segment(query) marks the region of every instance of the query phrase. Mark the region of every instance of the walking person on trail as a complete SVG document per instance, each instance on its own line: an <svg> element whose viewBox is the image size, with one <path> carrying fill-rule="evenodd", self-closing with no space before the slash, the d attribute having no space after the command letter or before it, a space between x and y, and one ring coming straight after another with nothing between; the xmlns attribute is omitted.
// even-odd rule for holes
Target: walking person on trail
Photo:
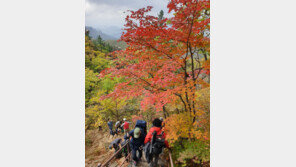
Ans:
<svg viewBox="0 0 296 167"><path fill-rule="evenodd" d="M110 135L114 136L113 129L113 122L109 119L108 118L108 123L107 124L109 128L110 134Z"/></svg>
<svg viewBox="0 0 296 167"><path fill-rule="evenodd" d="M115 124L115 131L117 135L119 131L118 129L120 128L121 121L117 121Z"/></svg>
<svg viewBox="0 0 296 167"><path fill-rule="evenodd" d="M136 166L139 161L141 160L142 154L142 150L144 145L144 141L146 136L146 134L142 128L136 127L132 130L126 136L131 138L130 145L132 151L131 152L134 166ZM139 156L138 158L137 153L138 151Z"/></svg>
<svg viewBox="0 0 296 167"><path fill-rule="evenodd" d="M126 121L126 118L123 118L124 123L121 125L123 127L125 135L127 132L129 132L129 125L131 122Z"/></svg>
<svg viewBox="0 0 296 167"><path fill-rule="evenodd" d="M121 138L116 138L118 139L113 140L109 146L109 150L110 149L114 148L115 152L115 153L120 149L119 145L122 140ZM120 158L121 157L121 153L120 153L115 157Z"/></svg>
<svg viewBox="0 0 296 167"><path fill-rule="evenodd" d="M159 157L159 154L163 152L162 151L164 147L169 148L168 142L165 139L165 134L163 130L162 129L162 121L158 118L157 118L153 120L153 127L151 127L146 137L145 138L144 145L145 143L145 151L146 159L149 164L149 167L153 167L157 166L158 161Z"/></svg>

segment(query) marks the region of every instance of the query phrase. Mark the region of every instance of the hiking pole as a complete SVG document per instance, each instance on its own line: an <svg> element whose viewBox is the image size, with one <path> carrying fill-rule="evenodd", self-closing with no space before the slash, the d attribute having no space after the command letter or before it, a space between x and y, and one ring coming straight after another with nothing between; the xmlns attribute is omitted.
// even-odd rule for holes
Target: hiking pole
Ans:
<svg viewBox="0 0 296 167"><path fill-rule="evenodd" d="M171 167L174 167L173 160L172 161L171 151L169 151L169 156Z"/></svg>

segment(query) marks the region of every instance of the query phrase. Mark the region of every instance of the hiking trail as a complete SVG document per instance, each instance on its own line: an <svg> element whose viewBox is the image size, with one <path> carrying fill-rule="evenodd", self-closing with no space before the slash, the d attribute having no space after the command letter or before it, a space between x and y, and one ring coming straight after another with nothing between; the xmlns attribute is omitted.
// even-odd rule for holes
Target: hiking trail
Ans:
<svg viewBox="0 0 296 167"><path fill-rule="evenodd" d="M86 140L85 155L86 153L85 162L85 167L97 167L98 163L102 163L104 162L114 154L114 149L109 149L108 147L109 145L114 139L119 138L123 138L124 135L121 132L119 135L111 136L108 131L89 130L86 134ZM123 157L122 157L118 159L114 158L109 164L108 166L111 167L116 167L120 166L125 159L124 155ZM141 160L137 165L137 167L149 167L149 165L146 160L144 150L142 156ZM164 156L165 155L161 154L157 164L160 166L167 166L167 160L164 160ZM124 167L135 167L132 163L132 161L128 162L126 161L123 166Z"/></svg>

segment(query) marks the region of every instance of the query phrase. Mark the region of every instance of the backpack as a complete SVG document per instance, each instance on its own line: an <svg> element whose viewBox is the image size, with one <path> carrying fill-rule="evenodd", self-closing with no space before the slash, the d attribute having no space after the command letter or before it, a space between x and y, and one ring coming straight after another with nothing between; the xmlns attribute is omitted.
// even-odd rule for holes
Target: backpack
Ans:
<svg viewBox="0 0 296 167"><path fill-rule="evenodd" d="M144 130L144 131L147 135L147 125L146 121L142 120L137 120L135 127L138 127Z"/></svg>
<svg viewBox="0 0 296 167"><path fill-rule="evenodd" d="M150 147L150 154L154 154L156 155L162 153L162 151L165 146L165 139L163 137L163 133L165 132L160 133L162 134L157 135L157 133L155 130L152 134L152 137Z"/></svg>

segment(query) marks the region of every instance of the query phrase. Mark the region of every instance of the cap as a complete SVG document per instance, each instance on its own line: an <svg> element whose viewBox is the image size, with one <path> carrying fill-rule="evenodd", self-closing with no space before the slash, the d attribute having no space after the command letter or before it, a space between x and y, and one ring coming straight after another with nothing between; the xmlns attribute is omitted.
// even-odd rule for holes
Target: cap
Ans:
<svg viewBox="0 0 296 167"><path fill-rule="evenodd" d="M134 138L139 138L140 134L140 128L135 128L134 133Z"/></svg>

